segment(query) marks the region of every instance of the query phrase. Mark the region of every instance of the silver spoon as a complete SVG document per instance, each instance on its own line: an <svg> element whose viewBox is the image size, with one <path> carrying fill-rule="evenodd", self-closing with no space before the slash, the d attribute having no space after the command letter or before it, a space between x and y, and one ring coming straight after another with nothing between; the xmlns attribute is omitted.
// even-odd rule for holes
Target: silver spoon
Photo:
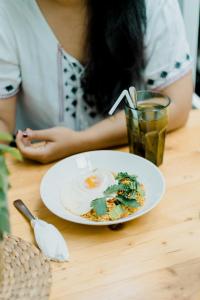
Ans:
<svg viewBox="0 0 200 300"><path fill-rule="evenodd" d="M55 226L37 218L33 216L29 209L25 205L22 200L18 199L13 202L14 206L29 220L33 228L36 242L38 246L41 250L49 259L57 261L64 261L69 260L69 253L67 245L64 239L61 234L57 229Z"/></svg>
<svg viewBox="0 0 200 300"><path fill-rule="evenodd" d="M34 220L35 219L36 219L27 207L23 202L22 200L18 199L19 200L15 200L13 203L14 205L18 210L19 211L30 221Z"/></svg>

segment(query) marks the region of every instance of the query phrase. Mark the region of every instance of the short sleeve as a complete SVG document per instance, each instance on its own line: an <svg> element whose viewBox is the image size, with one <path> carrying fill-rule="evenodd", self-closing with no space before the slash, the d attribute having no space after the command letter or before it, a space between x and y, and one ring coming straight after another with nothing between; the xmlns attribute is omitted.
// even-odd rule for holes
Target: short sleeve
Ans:
<svg viewBox="0 0 200 300"><path fill-rule="evenodd" d="M145 38L145 52L146 66L144 72L144 79L147 89L161 89L169 85L179 79L192 69L192 63L184 26L182 15L177 0L146 0L147 10L147 28Z"/></svg>
<svg viewBox="0 0 200 300"><path fill-rule="evenodd" d="M16 94L19 90L20 85L21 81L20 70L18 61L14 33L13 35L12 29L10 25L9 20L7 17L7 13L0 8L0 99L8 98Z"/></svg>

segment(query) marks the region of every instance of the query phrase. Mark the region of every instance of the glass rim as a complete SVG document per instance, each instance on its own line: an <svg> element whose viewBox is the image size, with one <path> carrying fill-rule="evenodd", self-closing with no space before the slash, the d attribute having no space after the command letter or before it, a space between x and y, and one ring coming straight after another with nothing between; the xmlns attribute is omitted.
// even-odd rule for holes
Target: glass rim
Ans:
<svg viewBox="0 0 200 300"><path fill-rule="evenodd" d="M148 94L157 95L157 97L161 97L165 99L166 101L167 99L167 103L166 105L162 105L162 107L158 109L154 108L153 108L148 111L156 111L165 109L171 104L171 100L170 97L159 92L148 90L137 90L137 94L142 94L140 93ZM136 108L134 108L130 106L127 99L125 99L125 103L126 107L127 107L131 110L140 111ZM146 101L144 100L143 100L144 102ZM147 100L148 102L148 99Z"/></svg>

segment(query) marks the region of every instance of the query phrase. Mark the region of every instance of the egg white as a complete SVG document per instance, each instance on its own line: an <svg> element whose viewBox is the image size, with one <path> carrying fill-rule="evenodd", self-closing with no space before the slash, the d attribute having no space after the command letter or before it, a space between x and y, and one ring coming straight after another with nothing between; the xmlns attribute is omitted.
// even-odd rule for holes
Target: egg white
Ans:
<svg viewBox="0 0 200 300"><path fill-rule="evenodd" d="M106 170L97 169L91 172L87 172L83 175L76 177L72 178L71 180L66 182L61 192L61 200L64 207L72 213L77 215L81 215L90 211L91 207L90 208L91 201L95 199L103 196L103 192L105 191L107 187L112 185L115 183L115 179L112 173ZM85 179L92 176L97 176L99 183L96 187L92 188L88 188L85 182Z"/></svg>

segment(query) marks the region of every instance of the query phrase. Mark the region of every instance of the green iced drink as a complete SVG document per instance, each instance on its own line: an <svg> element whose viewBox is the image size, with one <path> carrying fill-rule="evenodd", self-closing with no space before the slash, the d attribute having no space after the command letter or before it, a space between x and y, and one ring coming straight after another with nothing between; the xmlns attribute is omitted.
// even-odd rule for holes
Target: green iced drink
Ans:
<svg viewBox="0 0 200 300"><path fill-rule="evenodd" d="M131 109L127 104L125 108L127 124L129 146L130 152L143 157L151 161L158 166L163 163L163 156L164 152L166 131L168 122L167 111L167 107L170 101L169 99L156 93L151 93L143 92L143 96L150 94L150 98L145 101L139 101L137 109ZM160 97L155 98L155 94ZM168 101L165 104L164 100Z"/></svg>

